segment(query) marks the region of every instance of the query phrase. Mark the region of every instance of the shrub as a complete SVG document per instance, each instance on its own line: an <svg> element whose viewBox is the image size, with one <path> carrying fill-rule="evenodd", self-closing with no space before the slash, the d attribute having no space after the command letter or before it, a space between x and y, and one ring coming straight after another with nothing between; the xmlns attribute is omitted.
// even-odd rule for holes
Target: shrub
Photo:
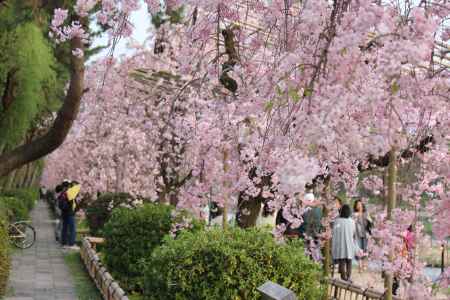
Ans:
<svg viewBox="0 0 450 300"><path fill-rule="evenodd" d="M9 253L9 241L7 231L7 217L4 211L0 205L0 298L5 295L11 263Z"/></svg>
<svg viewBox="0 0 450 300"><path fill-rule="evenodd" d="M239 299L244 300L261 298L260 294L255 290L269 279L294 291L300 299L318 299L322 296L321 273L318 265L305 256L301 241L294 241L281 245L277 244L270 233L260 231L256 229L246 230L235 228L224 232L220 228L196 233L184 232L175 239L167 239L163 245L153 251L152 255L142 261L145 282L144 291L145 299L174 299L178 300L199 299L217 300L228 299Z"/></svg>
<svg viewBox="0 0 450 300"><path fill-rule="evenodd" d="M9 221L24 220L28 218L28 210L26 205L22 199L19 199L14 197L0 196L0 208L3 212L4 215L8 220Z"/></svg>
<svg viewBox="0 0 450 300"><path fill-rule="evenodd" d="M170 231L173 223L177 223L181 215L178 214L177 218L172 218L172 213L173 207L167 205L151 204L147 204L137 209L118 208L114 210L109 222L104 226L104 235L106 242L104 249L105 256L104 257L105 262L114 277L120 281L122 287L129 291L142 291L143 271L138 262L143 258L149 255L156 247L160 245L163 239ZM200 223L194 223L193 229L197 231L200 227Z"/></svg>
<svg viewBox="0 0 450 300"><path fill-rule="evenodd" d="M110 218L113 209L122 205L127 205L133 202L133 198L130 194L124 193L106 193L101 195L94 201L89 204L86 209L86 217L90 230L93 235L101 235L101 231Z"/></svg>
<svg viewBox="0 0 450 300"><path fill-rule="evenodd" d="M2 195L4 196L17 198L17 199L21 200L24 205L29 212L34 206L39 198L39 189L35 188L20 188L22 189L18 189L6 191L2 191Z"/></svg>

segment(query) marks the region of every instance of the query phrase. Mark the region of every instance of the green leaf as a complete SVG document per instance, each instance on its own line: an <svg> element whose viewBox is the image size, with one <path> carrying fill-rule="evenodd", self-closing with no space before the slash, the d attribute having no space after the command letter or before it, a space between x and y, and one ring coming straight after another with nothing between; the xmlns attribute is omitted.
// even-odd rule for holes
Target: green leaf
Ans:
<svg viewBox="0 0 450 300"><path fill-rule="evenodd" d="M392 95L393 95L397 94L400 89L400 87L397 82L398 81L394 81L391 86Z"/></svg>
<svg viewBox="0 0 450 300"><path fill-rule="evenodd" d="M298 103L299 102L301 98L299 94L297 89L290 89L288 93L289 97L291 98L294 103Z"/></svg>
<svg viewBox="0 0 450 300"><path fill-rule="evenodd" d="M312 94L312 89L308 88L305 88L304 93L303 92L304 97L310 97Z"/></svg>
<svg viewBox="0 0 450 300"><path fill-rule="evenodd" d="M270 112L272 109L274 104L273 101L270 101L266 102L264 110L267 112Z"/></svg>

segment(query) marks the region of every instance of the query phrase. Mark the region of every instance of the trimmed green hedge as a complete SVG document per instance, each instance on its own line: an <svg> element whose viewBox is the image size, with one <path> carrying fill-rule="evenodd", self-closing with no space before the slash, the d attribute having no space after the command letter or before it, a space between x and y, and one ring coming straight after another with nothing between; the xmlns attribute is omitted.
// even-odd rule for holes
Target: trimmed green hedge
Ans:
<svg viewBox="0 0 450 300"><path fill-rule="evenodd" d="M148 203L137 209L119 208L114 210L110 219L106 224L103 231L106 242L104 246L104 260L114 278L117 278L121 282L121 287L129 291L142 291L143 287L143 269L139 263L141 259L147 256L157 247L162 243L164 237L170 232L173 223L179 223L186 213L179 214L175 217L171 216L174 209L172 206L161 204L154 204ZM202 224L198 222L194 222L191 230L201 230Z"/></svg>
<svg viewBox="0 0 450 300"><path fill-rule="evenodd" d="M145 284L144 291L145 299L172 299L176 300L201 299L213 300L232 299L248 300L261 298L260 294L255 290L269 279L294 291L299 299L320 299L324 290L320 283L322 278L320 267L305 256L303 246L300 241L293 241L283 245L277 244L271 234L257 229L244 230L239 228L235 228L224 232L220 229L214 229L195 233L185 232L175 239L168 238L162 246L156 249L142 263L145 273L144 280Z"/></svg>

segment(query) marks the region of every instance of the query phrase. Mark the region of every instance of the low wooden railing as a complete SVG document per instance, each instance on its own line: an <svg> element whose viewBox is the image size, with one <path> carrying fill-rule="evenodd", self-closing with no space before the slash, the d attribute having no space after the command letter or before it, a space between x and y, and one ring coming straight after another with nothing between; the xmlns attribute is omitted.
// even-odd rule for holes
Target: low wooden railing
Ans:
<svg viewBox="0 0 450 300"><path fill-rule="evenodd" d="M102 295L104 300L129 300L124 291L120 288L119 284L115 281L111 275L102 264L98 255L96 251L96 244L100 244L104 243L104 238L86 237L82 239L82 246L80 250L81 257L86 267L90 276L95 283L98 289Z"/></svg>
<svg viewBox="0 0 450 300"><path fill-rule="evenodd" d="M330 300L383 300L385 295L384 294L369 288L368 289L364 289L358 286L353 283L345 281L338 279L333 278L328 280L329 285L328 288L328 296ZM392 300L401 300L401 297L394 296Z"/></svg>

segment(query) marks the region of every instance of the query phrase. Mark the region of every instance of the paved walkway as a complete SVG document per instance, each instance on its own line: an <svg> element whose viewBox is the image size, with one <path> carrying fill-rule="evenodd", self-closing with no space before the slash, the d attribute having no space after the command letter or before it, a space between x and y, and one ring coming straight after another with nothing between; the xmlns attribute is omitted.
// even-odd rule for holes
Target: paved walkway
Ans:
<svg viewBox="0 0 450 300"><path fill-rule="evenodd" d="M31 214L32 222L36 230L37 238L36 242L30 249L14 251L9 287L10 292L6 300L77 300L73 282L68 268L64 262L63 253L61 248L55 240L54 233L54 222L47 205L44 201L39 201Z"/></svg>

